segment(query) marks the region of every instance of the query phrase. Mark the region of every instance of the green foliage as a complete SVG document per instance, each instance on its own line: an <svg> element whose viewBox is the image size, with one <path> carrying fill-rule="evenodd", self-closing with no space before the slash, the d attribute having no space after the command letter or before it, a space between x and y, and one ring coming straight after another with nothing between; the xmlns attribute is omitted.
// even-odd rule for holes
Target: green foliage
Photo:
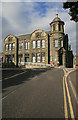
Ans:
<svg viewBox="0 0 78 120"><path fill-rule="evenodd" d="M63 4L63 8L65 9L69 9L69 14L71 17L70 21L71 20L75 20L73 21L78 22L78 2L66 2L64 3Z"/></svg>
<svg viewBox="0 0 78 120"><path fill-rule="evenodd" d="M12 63L2 63L2 68L15 68L16 67L14 63L10 62Z"/></svg>

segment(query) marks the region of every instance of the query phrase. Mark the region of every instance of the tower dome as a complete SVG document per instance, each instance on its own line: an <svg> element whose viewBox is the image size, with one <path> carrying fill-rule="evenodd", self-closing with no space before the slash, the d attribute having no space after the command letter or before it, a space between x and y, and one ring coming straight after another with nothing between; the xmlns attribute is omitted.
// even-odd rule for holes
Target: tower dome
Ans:
<svg viewBox="0 0 78 120"><path fill-rule="evenodd" d="M64 32L64 27L63 29L64 23L58 16L58 14L56 14L56 16L50 24L51 28L51 32Z"/></svg>
<svg viewBox="0 0 78 120"><path fill-rule="evenodd" d="M58 14L56 14L56 16L53 20L53 22L57 22L62 20L58 17Z"/></svg>

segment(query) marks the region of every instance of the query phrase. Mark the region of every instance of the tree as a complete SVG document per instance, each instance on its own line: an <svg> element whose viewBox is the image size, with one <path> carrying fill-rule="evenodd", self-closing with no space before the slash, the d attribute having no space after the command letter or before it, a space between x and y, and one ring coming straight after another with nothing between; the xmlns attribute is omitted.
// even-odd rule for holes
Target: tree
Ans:
<svg viewBox="0 0 78 120"><path fill-rule="evenodd" d="M78 22L78 1L76 2L64 2L63 5L64 10L65 9L69 9L69 14L71 17L70 21L71 20L75 20L73 21Z"/></svg>

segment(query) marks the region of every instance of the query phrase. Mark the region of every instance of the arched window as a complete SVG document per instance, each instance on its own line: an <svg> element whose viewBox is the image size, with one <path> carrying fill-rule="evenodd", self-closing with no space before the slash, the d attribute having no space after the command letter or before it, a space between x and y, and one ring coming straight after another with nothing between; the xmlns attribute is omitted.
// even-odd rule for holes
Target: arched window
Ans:
<svg viewBox="0 0 78 120"><path fill-rule="evenodd" d="M9 50L11 50L11 44L9 44Z"/></svg>
<svg viewBox="0 0 78 120"><path fill-rule="evenodd" d="M57 25L55 25L55 31L59 30L57 29Z"/></svg>
<svg viewBox="0 0 78 120"><path fill-rule="evenodd" d="M55 40L55 47L58 47L58 40Z"/></svg>
<svg viewBox="0 0 78 120"><path fill-rule="evenodd" d="M35 46L35 41L32 41L32 47L34 50Z"/></svg>
<svg viewBox="0 0 78 120"><path fill-rule="evenodd" d="M53 24L53 31L55 31L55 24Z"/></svg>
<svg viewBox="0 0 78 120"><path fill-rule="evenodd" d="M61 27L59 23L58 28L59 26L59 31L61 31Z"/></svg>
<svg viewBox="0 0 78 120"><path fill-rule="evenodd" d="M38 40L37 43L37 48L40 48L40 40Z"/></svg>
<svg viewBox="0 0 78 120"><path fill-rule="evenodd" d="M15 43L13 43L12 46L12 50L15 50Z"/></svg>
<svg viewBox="0 0 78 120"><path fill-rule="evenodd" d="M42 40L42 48L45 48L45 40Z"/></svg>
<svg viewBox="0 0 78 120"><path fill-rule="evenodd" d="M32 62L36 62L36 54L34 53L32 53Z"/></svg>
<svg viewBox="0 0 78 120"><path fill-rule="evenodd" d="M63 47L63 41L60 41L60 47Z"/></svg>
<svg viewBox="0 0 78 120"><path fill-rule="evenodd" d="M5 50L8 51L8 44L5 45Z"/></svg>

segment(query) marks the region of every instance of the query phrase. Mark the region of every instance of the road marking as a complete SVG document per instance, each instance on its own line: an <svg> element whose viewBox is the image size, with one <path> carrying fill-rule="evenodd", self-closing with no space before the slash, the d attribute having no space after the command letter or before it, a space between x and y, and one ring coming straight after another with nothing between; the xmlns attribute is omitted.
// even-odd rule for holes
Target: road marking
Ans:
<svg viewBox="0 0 78 120"><path fill-rule="evenodd" d="M74 112L73 112L73 107L72 108L71 97L70 97L69 89L68 89L67 78L70 73L76 70L75 69L74 70L72 70L66 73L65 69L62 70L64 71L64 77L63 77L63 82L64 82L64 80L65 80L65 84L63 83L65 87L66 85L67 97L68 97L69 107L70 108L70 114L72 119L75 119ZM65 110L65 118L66 118L66 114L69 114L67 113L67 110ZM64 107L66 103L64 102ZM65 99L65 96L64 96L64 99ZM66 93L63 94L65 95ZM64 79L65 78L65 79ZM65 108L66 109L66 108Z"/></svg>
<svg viewBox="0 0 78 120"><path fill-rule="evenodd" d="M76 92L75 88L71 81L69 81L71 87L75 98L77 102L78 105L78 96Z"/></svg>
<svg viewBox="0 0 78 120"><path fill-rule="evenodd" d="M70 95L67 83L66 78L68 77L65 77L65 81L67 93L69 104L70 110L71 118L75 118L74 115L73 109L71 101Z"/></svg>
<svg viewBox="0 0 78 120"><path fill-rule="evenodd" d="M13 91L9 93L4 97L1 99L0 100L1 101L8 97L8 96L16 91L15 89L14 91Z"/></svg>
<svg viewBox="0 0 78 120"><path fill-rule="evenodd" d="M63 68L64 74L66 74L65 68L64 70Z"/></svg>
<svg viewBox="0 0 78 120"><path fill-rule="evenodd" d="M63 86L64 98L64 107L65 117L67 120L68 116L68 112L67 108L66 95L65 88L64 77L63 78Z"/></svg>
<svg viewBox="0 0 78 120"><path fill-rule="evenodd" d="M24 71L24 72L17 74L7 78L2 79L4 80L8 80L6 79L12 78L18 76L27 72L28 71Z"/></svg>

